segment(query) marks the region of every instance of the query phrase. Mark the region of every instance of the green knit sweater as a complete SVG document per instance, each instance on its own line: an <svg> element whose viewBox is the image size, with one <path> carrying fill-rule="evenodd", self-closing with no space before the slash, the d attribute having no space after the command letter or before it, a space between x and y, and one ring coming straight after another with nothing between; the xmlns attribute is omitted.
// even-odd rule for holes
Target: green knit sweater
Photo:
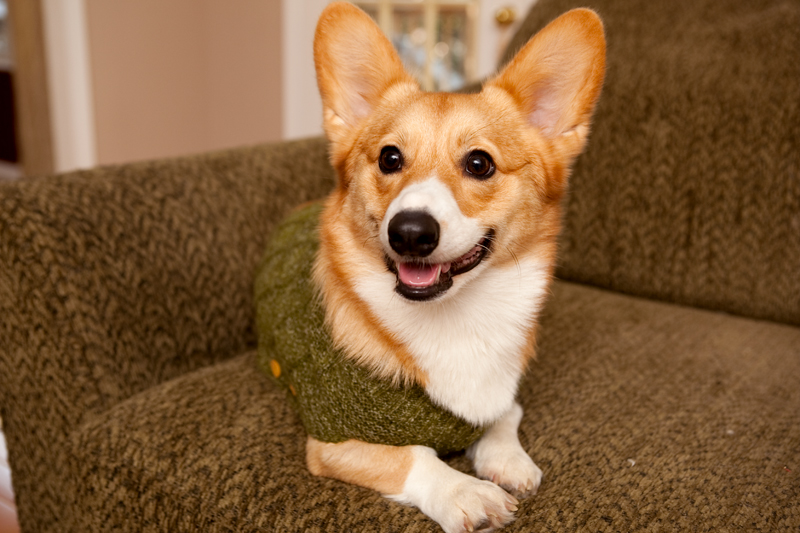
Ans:
<svg viewBox="0 0 800 533"><path fill-rule="evenodd" d="M485 428L474 426L434 403L420 386L403 387L393 386L389 381L375 378L367 369L354 363L335 348L324 324L324 312L311 280L311 270L319 245L317 225L323 205L316 203L297 210L276 229L258 270L255 283L255 300L257 308L258 354L259 366L288 391L288 397L297 409L307 432L322 442L340 442L350 439L397 446L414 444L432 447L441 454L464 449L480 437Z"/></svg>

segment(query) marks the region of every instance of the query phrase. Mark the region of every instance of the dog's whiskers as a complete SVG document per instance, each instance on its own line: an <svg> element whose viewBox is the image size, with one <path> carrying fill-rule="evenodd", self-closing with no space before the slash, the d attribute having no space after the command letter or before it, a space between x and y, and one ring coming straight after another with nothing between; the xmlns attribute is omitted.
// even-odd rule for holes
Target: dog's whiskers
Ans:
<svg viewBox="0 0 800 533"><path fill-rule="evenodd" d="M520 285L522 281L522 270L520 262L516 254L511 247L507 246L505 246L506 250L508 251L512 258L517 268L518 276L519 281L520 279Z"/></svg>

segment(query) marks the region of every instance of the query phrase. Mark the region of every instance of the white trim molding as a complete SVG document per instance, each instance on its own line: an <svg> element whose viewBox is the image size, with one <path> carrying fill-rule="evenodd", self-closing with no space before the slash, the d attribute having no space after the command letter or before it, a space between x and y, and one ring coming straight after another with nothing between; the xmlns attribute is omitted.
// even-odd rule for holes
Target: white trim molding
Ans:
<svg viewBox="0 0 800 533"><path fill-rule="evenodd" d="M283 87L283 139L292 139L322 135L322 105L317 87L313 56L313 41L317 21L329 0L282 0L283 32L282 36L283 46L282 69Z"/></svg>
<svg viewBox="0 0 800 533"><path fill-rule="evenodd" d="M95 166L97 162L97 155L91 71L88 41L88 27L86 15L85 0L42 0L42 11L51 115L55 171L60 172Z"/></svg>

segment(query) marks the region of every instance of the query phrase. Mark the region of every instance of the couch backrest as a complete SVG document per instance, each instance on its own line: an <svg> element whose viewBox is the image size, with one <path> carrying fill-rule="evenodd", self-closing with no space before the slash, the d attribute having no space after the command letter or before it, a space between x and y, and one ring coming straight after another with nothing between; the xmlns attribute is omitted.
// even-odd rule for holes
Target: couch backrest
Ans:
<svg viewBox="0 0 800 533"><path fill-rule="evenodd" d="M795 0L693 0L662 2L647 0L539 0L509 48L509 55L547 22L572 7L588 6L597 10L605 22L608 42L608 71L589 144L573 170L563 232L558 275L563 278L638 295L800 325L800 3Z"/></svg>

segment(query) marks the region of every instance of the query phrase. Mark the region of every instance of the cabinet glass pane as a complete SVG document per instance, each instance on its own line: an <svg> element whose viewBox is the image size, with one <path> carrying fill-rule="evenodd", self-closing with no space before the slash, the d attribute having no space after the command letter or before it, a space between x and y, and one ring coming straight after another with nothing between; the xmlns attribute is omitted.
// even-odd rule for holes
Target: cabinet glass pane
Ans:
<svg viewBox="0 0 800 533"><path fill-rule="evenodd" d="M470 8L475 0L441 2L437 0L399 1L374 0L357 4L379 23L387 34L407 69L420 81L423 89L437 91L452 91L461 88L469 81L473 71L471 58L475 53L472 46L472 21Z"/></svg>
<svg viewBox="0 0 800 533"><path fill-rule="evenodd" d="M467 77L467 51L469 47L469 36L468 17L466 8L462 6L440 6L438 9L436 41L433 47L432 62L434 90L445 91L457 90L465 85Z"/></svg>
<svg viewBox="0 0 800 533"><path fill-rule="evenodd" d="M428 37L424 25L424 12L420 6L400 6L394 5L392 9L392 22L390 39L399 53L401 59L408 70L420 80L424 79L425 68L427 56L426 42Z"/></svg>

